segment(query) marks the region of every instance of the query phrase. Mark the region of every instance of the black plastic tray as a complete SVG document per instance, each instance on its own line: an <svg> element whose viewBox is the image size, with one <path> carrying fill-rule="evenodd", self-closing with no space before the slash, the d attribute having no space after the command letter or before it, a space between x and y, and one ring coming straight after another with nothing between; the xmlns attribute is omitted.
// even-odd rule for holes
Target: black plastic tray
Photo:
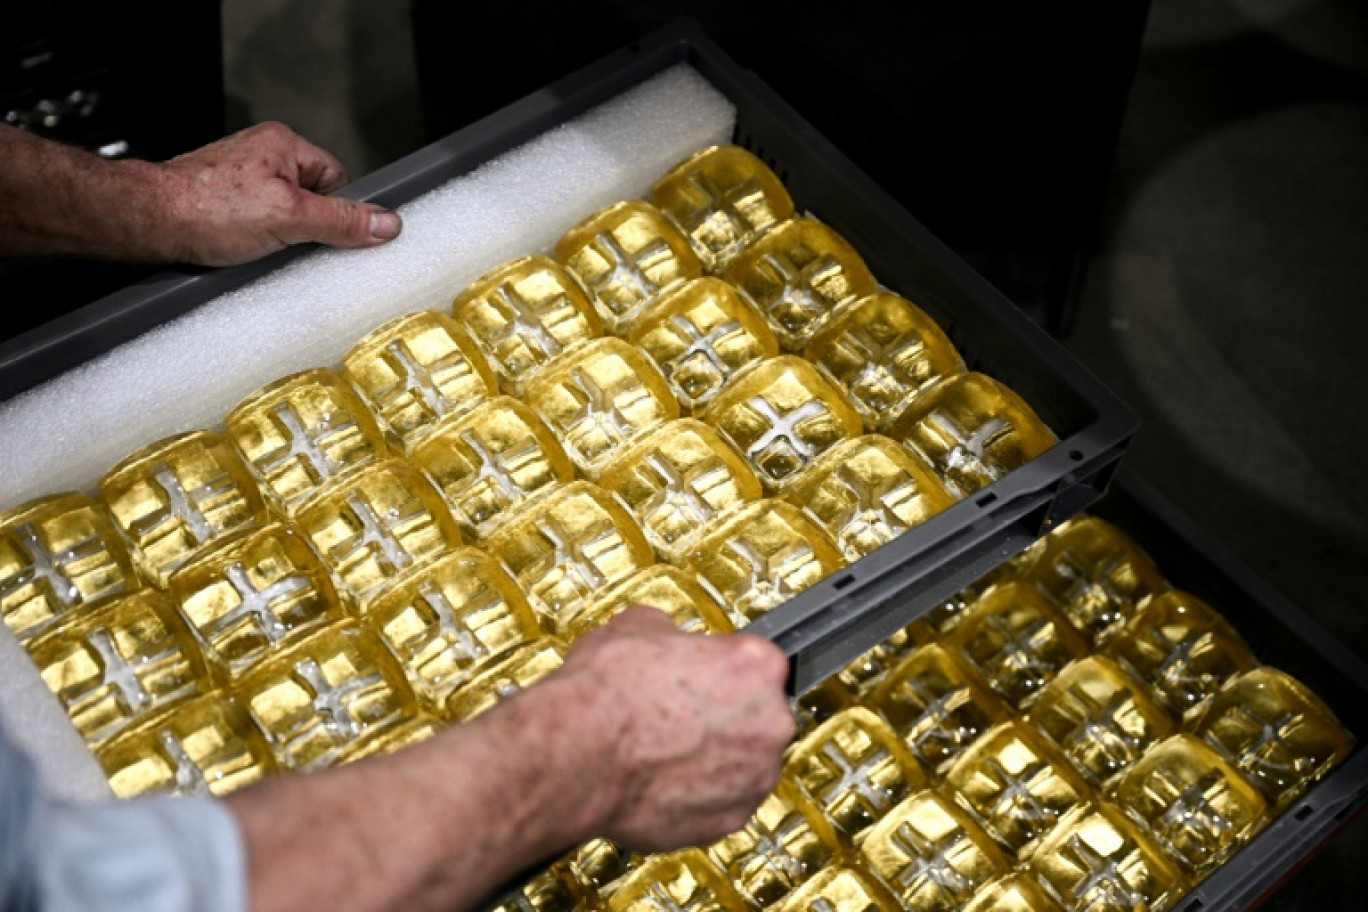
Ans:
<svg viewBox="0 0 1368 912"><path fill-rule="evenodd" d="M759 619L751 629L777 641L794 660L793 689L803 691L1099 497L1139 422L1130 410L1071 356L937 240L752 73L730 60L691 22L679 22L351 185L348 195L395 207L682 62L692 65L739 109L735 140L765 160L787 184L798 204L835 228L858 249L881 282L919 304L944 328L972 368L995 376L1020 393L1060 437L1058 446ZM16 394L280 266L303 253L296 248L239 268L166 273L128 288L0 346L0 400Z"/></svg>

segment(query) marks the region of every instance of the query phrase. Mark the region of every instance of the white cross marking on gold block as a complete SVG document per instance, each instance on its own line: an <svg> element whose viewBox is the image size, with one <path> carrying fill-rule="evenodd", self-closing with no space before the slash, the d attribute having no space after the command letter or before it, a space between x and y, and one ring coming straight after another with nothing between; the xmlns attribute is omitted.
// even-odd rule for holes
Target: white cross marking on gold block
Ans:
<svg viewBox="0 0 1368 912"><path fill-rule="evenodd" d="M175 764L174 775L174 794L182 796L201 795L210 793L208 783L199 767L189 755L181 741L169 729L158 730L156 737L164 753Z"/></svg>
<svg viewBox="0 0 1368 912"><path fill-rule="evenodd" d="M610 232L600 232L590 242L590 247L609 263L609 269L594 279L591 284L596 294L601 294L614 285L628 284L635 290L635 297L639 299L649 298L659 290L659 286L647 275L640 265L643 261L671 250L663 240L657 239L639 250L635 256L629 256Z"/></svg>
<svg viewBox="0 0 1368 912"><path fill-rule="evenodd" d="M889 752L881 746L856 765L848 758L834 741L828 741L822 745L820 753L829 762L828 770L837 774L837 779L823 787L820 796L822 802L828 807L845 797L850 791L864 800L872 811L880 811L888 805L891 797L887 791L874 784L871 777L874 767L890 758Z"/></svg>
<svg viewBox="0 0 1368 912"><path fill-rule="evenodd" d="M451 643L450 649L459 659L473 660L485 655L488 651L471 628L468 619L471 613L487 609L500 602L498 595L488 588L483 588L483 598L478 602L466 605L458 616L444 593L430 581L426 581L419 590L420 597L438 619L431 638L443 637Z"/></svg>
<svg viewBox="0 0 1368 912"><path fill-rule="evenodd" d="M100 685L113 687L122 703L130 713L136 715L148 707L153 701L152 695L148 693L133 667L116 648L108 631L100 627L86 636L86 641L99 657L101 666ZM146 661L153 662L173 654L174 650L167 649Z"/></svg>
<svg viewBox="0 0 1368 912"><path fill-rule="evenodd" d="M1105 897L1104 902L1108 905L1127 910L1147 907L1145 899L1133 890L1119 870L1117 863L1114 859L1102 857L1075 834L1069 838L1059 853L1076 866L1084 875L1073 889L1073 899L1083 901L1095 890L1100 890ZM1098 908L1098 903L1087 900L1087 908Z"/></svg>
<svg viewBox="0 0 1368 912"><path fill-rule="evenodd" d="M312 659L306 659L295 664L295 671L313 693L312 704L314 711L324 718L324 723L329 729L339 733L349 741L360 734L363 725L350 714L349 703L358 693L383 682L380 674L374 673L346 680L335 686L329 683L318 664Z"/></svg>
<svg viewBox="0 0 1368 912"><path fill-rule="evenodd" d="M210 623L207 635L210 639L237 625L243 618L251 617L260 631L272 645L288 634L288 629L273 609L273 603L279 599L286 599L309 588L310 583L307 577L291 576L269 584L266 588L258 590L252 584L243 565L237 561L224 567L224 576L239 596L239 604Z"/></svg>
<svg viewBox="0 0 1368 912"><path fill-rule="evenodd" d="M269 475L293 459L301 458L308 463L320 480L328 478L342 467L326 453L324 448L332 439L356 429L356 423L349 418L317 428L307 428L289 403L279 403L271 412L285 433L286 440L283 446L263 457L261 471L263 475Z"/></svg>
<svg viewBox="0 0 1368 912"><path fill-rule="evenodd" d="M215 534L216 530L203 514L199 505L209 497L231 491L234 486L232 479L225 473L219 473L203 484L187 492L171 469L162 463L153 468L152 479L166 494L166 502L164 506L131 524L131 530L135 536L142 537L164 523L179 519L189 529L197 544L203 544Z"/></svg>
<svg viewBox="0 0 1368 912"><path fill-rule="evenodd" d="M827 407L819 401L808 401L793 409L781 413L767 400L759 395L746 400L746 405L767 423L767 430L747 448L747 456L754 463L774 442L783 441L805 462L811 459L815 453L815 447L798 433L797 425L805 420L827 413Z"/></svg>
<svg viewBox="0 0 1368 912"><path fill-rule="evenodd" d="M28 565L18 570L15 574L0 582L0 599L7 598L23 587L37 580L45 582L49 591L63 607L69 607L80 600L80 589L62 572L66 565L102 552L104 546L97 536L91 535L60 551L51 552L41 542L32 524L24 523L13 530L14 537L28 559ZM122 582L113 585L122 587Z"/></svg>
<svg viewBox="0 0 1368 912"><path fill-rule="evenodd" d="M939 840L928 839L916 831L907 823L901 823L890 837L891 844L907 858L908 862L898 870L895 878L899 886L905 889L911 887L923 877L936 887L954 896L959 896L969 889L970 883L952 864L948 854L963 842L964 836L960 831L953 831Z"/></svg>
<svg viewBox="0 0 1368 912"><path fill-rule="evenodd" d="M1002 474L1001 468L984 462L985 451L994 442L996 437L1011 430L1011 425L1003 419L996 417L989 418L970 433L965 431L952 419L940 410L935 410L926 418L941 434L953 441L954 445L946 457L946 467L950 470L968 467L972 470L982 471L995 479Z"/></svg>

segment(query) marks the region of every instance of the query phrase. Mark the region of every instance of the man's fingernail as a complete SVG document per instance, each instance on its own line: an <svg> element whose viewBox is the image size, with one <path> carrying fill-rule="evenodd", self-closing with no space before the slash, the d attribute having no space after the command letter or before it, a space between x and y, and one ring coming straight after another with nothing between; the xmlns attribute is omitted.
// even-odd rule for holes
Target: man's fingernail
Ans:
<svg viewBox="0 0 1368 912"><path fill-rule="evenodd" d="M388 211L372 211L369 220L369 231L372 238L383 240L388 240L394 238L400 233L401 221L396 213Z"/></svg>

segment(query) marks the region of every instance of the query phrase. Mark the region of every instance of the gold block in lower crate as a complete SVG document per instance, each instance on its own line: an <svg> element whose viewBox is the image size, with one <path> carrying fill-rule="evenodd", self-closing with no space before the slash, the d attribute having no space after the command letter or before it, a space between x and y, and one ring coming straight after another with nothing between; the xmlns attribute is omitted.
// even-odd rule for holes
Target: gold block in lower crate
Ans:
<svg viewBox="0 0 1368 912"><path fill-rule="evenodd" d="M744 828L724 838L708 850L711 857L730 877L745 899L755 907L764 908L777 902L828 864L839 850L837 836L827 820L790 781L782 778L775 791L763 801Z"/></svg>
<svg viewBox="0 0 1368 912"><path fill-rule="evenodd" d="M489 912L571 912L581 907L584 902L583 892L572 878L557 869L551 869L538 874L521 886L512 897L489 907Z"/></svg>
<svg viewBox="0 0 1368 912"><path fill-rule="evenodd" d="M1185 890L1184 879L1173 861L1118 810L1103 802L1084 804L1065 816L1031 856L1029 870L1069 912L1135 912L1139 910L1165 912Z"/></svg>
<svg viewBox="0 0 1368 912"><path fill-rule="evenodd" d="M792 199L776 175L759 159L740 147L728 145L705 148L674 167L653 186L651 200L687 234L707 270L716 272L739 252L746 243L774 225L792 217L794 210Z"/></svg>
<svg viewBox="0 0 1368 912"><path fill-rule="evenodd" d="M492 708L500 702L524 690L561 667L563 660L560 647L551 638L542 638L525 644L501 655L453 693L447 703L445 716L455 722L464 722Z"/></svg>
<svg viewBox="0 0 1368 912"><path fill-rule="evenodd" d="M256 725L237 702L220 691L187 701L156 725L117 738L96 752L116 796L130 798L144 794L200 795L204 794L225 795L271 774L276 768L270 749Z"/></svg>
<svg viewBox="0 0 1368 912"><path fill-rule="evenodd" d="M568 231L555 245L556 259L576 275L593 292L595 304L608 332L626 335L642 312L663 291L675 283L698 277L702 274L702 264L689 241L655 206L640 200L626 200L601 209Z"/></svg>
<svg viewBox="0 0 1368 912"><path fill-rule="evenodd" d="M607 895L620 879L640 866L643 860L641 856L629 852L608 839L596 838L576 848L553 866L569 875L584 893Z"/></svg>
<svg viewBox="0 0 1368 912"><path fill-rule="evenodd" d="M795 745L785 764L785 770L808 798L821 809L838 833L847 839L853 839L884 816L894 805L927 784L926 774L887 723L863 707L853 707L837 714Z"/></svg>
<svg viewBox="0 0 1368 912"><path fill-rule="evenodd" d="M867 296L834 313L826 325L813 335L804 355L849 394L867 427L879 430L889 428L922 390L941 378L964 371L964 361L939 326L917 306L894 293L882 292Z"/></svg>
<svg viewBox="0 0 1368 912"><path fill-rule="evenodd" d="M365 336L343 356L343 374L370 404L382 428L404 449L414 446L441 419L467 411L497 392L497 378L485 357L465 330L450 317L436 311L417 311L388 322Z"/></svg>
<svg viewBox="0 0 1368 912"><path fill-rule="evenodd" d="M826 533L789 502L767 499L750 505L720 520L717 525L705 532L686 560L720 594L733 624L741 627L844 566L844 559Z"/></svg>
<svg viewBox="0 0 1368 912"><path fill-rule="evenodd" d="M860 434L862 427L858 416L840 391L818 373L809 362L794 356L782 356L758 365L729 385L714 401L705 418L742 453L768 490L779 493L791 487L802 472L842 441Z"/></svg>
<svg viewBox="0 0 1368 912"><path fill-rule="evenodd" d="M462 548L407 576L366 610L367 618L403 666L419 699L438 712L454 691L505 652L539 636L537 620L520 588L492 556L473 548Z"/></svg>
<svg viewBox="0 0 1368 912"><path fill-rule="evenodd" d="M206 670L194 640L166 596L151 590L141 590L115 600L31 644L30 653L45 683L60 700L78 731L96 749L115 736L162 717L207 688Z"/></svg>
<svg viewBox="0 0 1368 912"><path fill-rule="evenodd" d="M964 912L1057 912L1058 906L1041 885L1026 873L1013 873L994 880L980 888L969 903L963 906Z"/></svg>
<svg viewBox="0 0 1368 912"><path fill-rule="evenodd" d="M700 583L696 574L689 570L667 565L654 565L639 571L631 577L619 583L587 609L570 626L565 638L573 641L592 629L603 624L632 605L648 606L665 612L675 625L685 632L721 634L730 632L734 629L724 610Z"/></svg>
<svg viewBox="0 0 1368 912"><path fill-rule="evenodd" d="M779 354L778 343L765 318L728 283L711 277L691 280L665 293L640 316L627 339L655 360L685 413L698 414L714 399L728 381L749 366Z"/></svg>
<svg viewBox="0 0 1368 912"><path fill-rule="evenodd" d="M387 449L381 431L359 396L334 371L315 369L285 377L258 390L242 402L225 419L225 434L245 459L273 508L283 516L290 517L301 503L330 480L348 470L383 460Z"/></svg>
<svg viewBox="0 0 1368 912"><path fill-rule="evenodd" d="M419 715L418 705L398 663L374 634L347 622L324 630L257 667L235 686L236 694L266 736L277 762L286 769L308 771L334 765L360 749L372 746L400 732Z"/></svg>
<svg viewBox="0 0 1368 912"><path fill-rule="evenodd" d="M1068 663L1088 653L1087 644L1059 613L1034 590L1019 582L1005 582L994 586L981 596L946 641L964 661L967 667L1016 707L1024 708Z"/></svg>
<svg viewBox="0 0 1368 912"><path fill-rule="evenodd" d="M1258 790L1244 776L1206 744L1190 734L1178 734L1151 748L1119 783L1112 796L1114 803L1145 827L1154 840L1176 858L1188 873L1201 875L1225 861L1267 821L1267 804Z"/></svg>
<svg viewBox="0 0 1368 912"><path fill-rule="evenodd" d="M966 748L993 725L1007 717L1007 711L1000 699L979 685L945 646L933 643L919 648L891 670L867 700L892 726L915 756L929 769L941 772Z"/></svg>
<svg viewBox="0 0 1368 912"><path fill-rule="evenodd" d="M1186 592L1170 590L1151 598L1108 647L1108 653L1150 686L1157 699L1180 718L1192 714L1235 675L1256 667L1257 661L1234 628L1202 601Z"/></svg>
<svg viewBox="0 0 1368 912"><path fill-rule="evenodd" d="M939 479L922 461L894 441L878 435L869 435L842 442L823 455L796 480L786 496L797 505L806 507L829 532L849 561L858 560L949 506L954 502Z"/></svg>
<svg viewBox="0 0 1368 912"><path fill-rule="evenodd" d="M936 382L919 395L889 430L890 436L903 441L931 464L951 493L962 497L981 489L1051 448L1056 442L1055 436L1017 394L989 376L973 372L953 375Z"/></svg>
<svg viewBox="0 0 1368 912"><path fill-rule="evenodd" d="M100 493L116 523L131 546L135 566L146 580L163 588L172 572L210 544L265 521L265 506L250 471L225 439L208 431L197 431L157 441L133 453L99 480Z"/></svg>
<svg viewBox="0 0 1368 912"><path fill-rule="evenodd" d="M1029 721L1054 742L1091 784L1098 785L1108 782L1136 761L1145 750L1168 735L1174 727L1170 718L1150 697L1144 686L1106 657L1093 655L1070 664L1039 694L1028 714Z"/></svg>
<svg viewBox="0 0 1368 912"><path fill-rule="evenodd" d="M574 479L574 468L555 436L536 413L525 404L510 397L499 397L483 403L466 414L440 424L413 450L412 460L437 486L456 521L471 538L486 537L520 506L537 494Z"/></svg>
<svg viewBox="0 0 1368 912"><path fill-rule="evenodd" d="M830 315L839 305L873 293L878 284L855 249L832 229L812 218L793 218L773 227L739 252L724 272L724 277L750 296L765 314L784 351L801 352Z"/></svg>
<svg viewBox="0 0 1368 912"><path fill-rule="evenodd" d="M1075 520L1048 537L1046 545L1021 573L1021 578L1047 595L1064 613L1073 626L1099 646L1118 634L1146 600L1167 588L1161 572L1149 557L1119 529L1096 517L1083 517Z"/></svg>
<svg viewBox="0 0 1368 912"><path fill-rule="evenodd" d="M1354 738L1316 695L1291 676L1272 668L1259 667L1231 679L1205 708L1194 727L1194 732L1230 759L1259 788L1275 809L1282 809L1349 754Z"/></svg>
<svg viewBox="0 0 1368 912"><path fill-rule="evenodd" d="M589 344L548 366L528 388L527 398L562 443L566 453L578 469L590 477L597 477L613 459L658 425L678 417L679 406L660 371L646 356L621 339L607 337Z"/></svg>
<svg viewBox="0 0 1368 912"><path fill-rule="evenodd" d="M227 677L238 676L276 651L346 617L325 567L298 534L282 524L272 524L221 544L172 575L168 590L199 639L210 662Z"/></svg>
<svg viewBox="0 0 1368 912"><path fill-rule="evenodd" d="M946 773L945 783L956 791L961 804L981 826L1011 853L1018 854L1052 829L1058 820L1090 795L1088 787L1071 766L1045 739L1025 724L1008 721L992 729L962 753Z"/></svg>
<svg viewBox="0 0 1368 912"><path fill-rule="evenodd" d="M481 276L456 297L451 310L468 332L495 372L499 386L510 395L520 395L539 368L557 356L603 334L603 324L584 289L563 267L544 256L529 256L506 263Z"/></svg>
<svg viewBox="0 0 1368 912"><path fill-rule="evenodd" d="M837 714L855 704L855 696L846 684L837 678L830 678L791 700L790 705L796 724L795 742L789 746L789 752L808 734Z"/></svg>
<svg viewBox="0 0 1368 912"><path fill-rule="evenodd" d="M994 842L952 801L933 791L921 791L902 801L870 830L859 848L862 861L901 902L903 909L918 912L953 912L961 907L979 887L1008 869L1008 861Z"/></svg>
<svg viewBox="0 0 1368 912"><path fill-rule="evenodd" d="M898 901L865 871L855 866L833 865L826 868L788 896L785 900L773 908L778 912L897 912L901 907Z"/></svg>
<svg viewBox="0 0 1368 912"><path fill-rule="evenodd" d="M0 614L11 631L22 644L89 610L138 586L130 559L103 506L76 492L32 500L0 516Z"/></svg>
<svg viewBox="0 0 1368 912"><path fill-rule="evenodd" d="M542 619L543 626L552 631L567 631L585 611L614 585L654 562L651 549L635 520L616 499L596 485L577 481L527 505L489 540L489 550L504 561Z"/></svg>
<svg viewBox="0 0 1368 912"><path fill-rule="evenodd" d="M896 632L848 664L836 677L854 694L868 695L884 680L890 672L920 646L919 642L909 627Z"/></svg>
<svg viewBox="0 0 1368 912"><path fill-rule="evenodd" d="M677 562L683 559L716 517L762 498L763 489L748 465L711 427L692 419L681 419L660 425L618 456L603 473L602 484L630 508L657 554L664 560Z"/></svg>
<svg viewBox="0 0 1368 912"><path fill-rule="evenodd" d="M701 850L689 848L663 855L651 856L636 870L624 877L607 898L606 909L610 912L740 912L748 907L737 893L728 879Z"/></svg>
<svg viewBox="0 0 1368 912"><path fill-rule="evenodd" d="M461 535L436 489L409 464L395 460L374 466L340 481L302 507L296 518L297 526L332 570L342 596L362 605L383 592L398 576L444 554L463 543Z"/></svg>

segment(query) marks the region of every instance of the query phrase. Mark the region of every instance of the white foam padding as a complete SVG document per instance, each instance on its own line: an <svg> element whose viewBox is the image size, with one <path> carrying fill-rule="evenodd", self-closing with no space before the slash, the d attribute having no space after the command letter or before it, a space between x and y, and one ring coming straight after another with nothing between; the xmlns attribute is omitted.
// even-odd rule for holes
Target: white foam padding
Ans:
<svg viewBox="0 0 1368 912"><path fill-rule="evenodd" d="M731 139L736 109L694 69L679 64L575 119L400 207L405 227L399 239L379 248L360 251L319 250L0 405L0 511L51 492L94 489L100 475L135 449L168 435L221 424L223 417L251 391L286 374L318 366L336 366L347 349L370 330L396 316L418 309L448 307L455 294L478 275L509 259L550 248L563 232L593 211L617 200L643 196L666 170L696 150ZM0 640L0 721L38 760L50 792L73 798L103 798L110 793L92 758L50 695L17 643L5 630Z"/></svg>

